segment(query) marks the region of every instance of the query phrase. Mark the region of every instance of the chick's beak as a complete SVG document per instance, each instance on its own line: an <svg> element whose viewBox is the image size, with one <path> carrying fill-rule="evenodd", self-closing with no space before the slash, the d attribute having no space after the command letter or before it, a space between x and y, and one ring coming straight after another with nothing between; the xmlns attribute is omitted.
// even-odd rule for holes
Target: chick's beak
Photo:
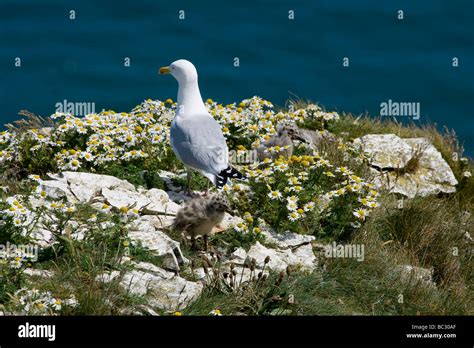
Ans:
<svg viewBox="0 0 474 348"><path fill-rule="evenodd" d="M301 142L306 143L307 141L305 139L298 135L293 135L292 138L294 140L299 140Z"/></svg>
<svg viewBox="0 0 474 348"><path fill-rule="evenodd" d="M170 68L167 66L163 67L162 66L159 70L159 74L169 74L170 72Z"/></svg>
<svg viewBox="0 0 474 348"><path fill-rule="evenodd" d="M298 132L291 132L289 135L292 140L298 140L302 142L306 142L306 140L299 135Z"/></svg>

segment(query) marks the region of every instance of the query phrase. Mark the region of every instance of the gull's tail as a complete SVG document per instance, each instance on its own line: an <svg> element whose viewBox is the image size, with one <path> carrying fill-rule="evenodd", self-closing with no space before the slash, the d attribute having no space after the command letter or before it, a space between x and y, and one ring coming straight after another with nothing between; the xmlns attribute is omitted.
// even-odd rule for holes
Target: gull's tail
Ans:
<svg viewBox="0 0 474 348"><path fill-rule="evenodd" d="M234 168L229 165L226 169L222 170L216 177L216 184L217 188L221 189L227 182L229 178L232 179L244 179L245 177L244 175Z"/></svg>

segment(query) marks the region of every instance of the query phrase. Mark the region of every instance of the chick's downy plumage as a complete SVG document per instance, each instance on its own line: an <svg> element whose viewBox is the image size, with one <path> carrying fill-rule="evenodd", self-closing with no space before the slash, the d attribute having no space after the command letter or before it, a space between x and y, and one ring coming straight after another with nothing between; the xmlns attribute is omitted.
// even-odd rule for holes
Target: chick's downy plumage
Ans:
<svg viewBox="0 0 474 348"><path fill-rule="evenodd" d="M276 134L268 140L262 143L257 149L258 160L262 160L266 158L270 158L275 159L282 155L287 158L292 156L293 150L293 139L299 139L298 133L298 129L296 126L286 125L279 125ZM281 147L278 151L270 152L269 149L277 146Z"/></svg>
<svg viewBox="0 0 474 348"><path fill-rule="evenodd" d="M181 231L190 236L194 246L196 236L203 236L207 247L207 237L215 226L219 224L223 219L226 211L231 211L230 205L227 199L224 196L217 194L203 197L199 196L185 203L183 207L178 212L173 223L172 228L176 230Z"/></svg>

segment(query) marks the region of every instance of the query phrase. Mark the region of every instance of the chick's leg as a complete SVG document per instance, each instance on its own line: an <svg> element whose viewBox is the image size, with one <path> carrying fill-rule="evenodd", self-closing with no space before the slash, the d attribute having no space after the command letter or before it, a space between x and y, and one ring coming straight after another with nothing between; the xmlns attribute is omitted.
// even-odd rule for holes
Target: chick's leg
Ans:
<svg viewBox="0 0 474 348"><path fill-rule="evenodd" d="M191 248L192 250L196 250L196 240L194 235L192 236L191 237Z"/></svg>

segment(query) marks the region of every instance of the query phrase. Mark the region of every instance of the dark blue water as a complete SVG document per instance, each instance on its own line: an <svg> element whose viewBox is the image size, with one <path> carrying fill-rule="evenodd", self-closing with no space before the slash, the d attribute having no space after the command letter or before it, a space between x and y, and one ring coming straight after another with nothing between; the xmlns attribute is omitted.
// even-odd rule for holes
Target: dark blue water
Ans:
<svg viewBox="0 0 474 348"><path fill-rule="evenodd" d="M473 154L474 128L472 104L474 97L474 0L407 0L389 1L369 0L269 1L230 2L192 1L37 1L0 1L0 124L16 119L19 110L25 109L44 115L54 113L56 102L96 102L96 111L103 108L126 112L146 98L163 99L176 97L177 83L169 76L157 76L157 68L180 58L189 59L198 67L202 96L226 103L258 95L281 106L290 97L307 98L338 111L379 114L381 101L421 102L421 122L429 121L455 129L469 153ZM342 57L350 57L350 67L342 67ZM21 57L22 67L14 67L14 57ZM123 67L124 57L131 57L131 67ZM405 20L397 20L398 9L404 10ZM459 67L452 68L452 57L459 57ZM295 20L288 20L288 10L295 10ZM69 20L70 9L76 10L76 20ZM185 10L185 21L178 18L178 10ZM240 59L240 67L233 66L235 56Z"/></svg>

